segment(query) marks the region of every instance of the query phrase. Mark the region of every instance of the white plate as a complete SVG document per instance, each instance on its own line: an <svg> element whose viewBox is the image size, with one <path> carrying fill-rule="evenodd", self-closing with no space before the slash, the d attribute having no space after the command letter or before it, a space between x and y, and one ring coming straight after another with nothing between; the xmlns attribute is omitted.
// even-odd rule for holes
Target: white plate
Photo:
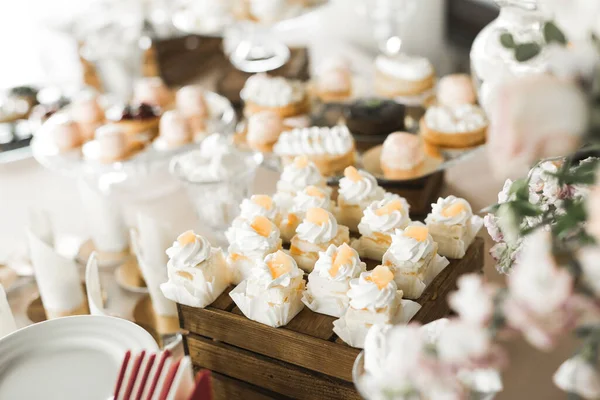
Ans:
<svg viewBox="0 0 600 400"><path fill-rule="evenodd" d="M111 396L125 351L137 352L143 350L157 351L158 347L151 335L134 323L118 318L99 316L74 316L47 321L24 328L0 339L0 399L39 400L105 400Z"/></svg>

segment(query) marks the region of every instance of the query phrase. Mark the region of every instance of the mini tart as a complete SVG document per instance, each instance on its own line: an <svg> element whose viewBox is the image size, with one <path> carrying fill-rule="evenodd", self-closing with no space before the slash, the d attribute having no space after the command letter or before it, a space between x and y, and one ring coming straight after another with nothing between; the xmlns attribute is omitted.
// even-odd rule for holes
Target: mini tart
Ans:
<svg viewBox="0 0 600 400"><path fill-rule="evenodd" d="M298 102L282 106L264 106L249 100L245 102L244 115L249 116L264 111L271 111L277 113L282 118L287 118L309 113L310 111L310 103L309 99L306 95L303 99Z"/></svg>
<svg viewBox="0 0 600 400"><path fill-rule="evenodd" d="M288 80L282 77L272 77L265 74L257 74L248 78L240 94L244 102L244 114L246 117L262 111L271 111L276 113L282 118L293 117L302 114L308 114L310 111L310 102L303 82L292 80Z"/></svg>
<svg viewBox="0 0 600 400"><path fill-rule="evenodd" d="M395 132L387 137L383 144L380 160L380 166L386 179L407 179L415 176L423 164L425 156L425 151L423 142L421 137L414 134L403 132Z"/></svg>
<svg viewBox="0 0 600 400"><path fill-rule="evenodd" d="M420 128L423 138L429 143L440 147L461 148L474 146L485 142L488 125L487 119L482 109L477 106L468 104L454 106L436 106L430 107L420 121Z"/></svg>
<svg viewBox="0 0 600 400"><path fill-rule="evenodd" d="M435 84L435 72L430 62L426 58L403 55L393 58L381 55L376 58L375 63L375 90L377 94L386 97L390 97L413 96L422 94L432 89Z"/></svg>

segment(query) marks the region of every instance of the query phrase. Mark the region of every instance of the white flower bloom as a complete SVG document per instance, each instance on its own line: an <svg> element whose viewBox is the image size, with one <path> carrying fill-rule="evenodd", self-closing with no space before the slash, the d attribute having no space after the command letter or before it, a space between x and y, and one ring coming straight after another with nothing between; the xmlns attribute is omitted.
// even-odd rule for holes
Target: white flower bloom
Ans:
<svg viewBox="0 0 600 400"><path fill-rule="evenodd" d="M509 199L510 193L510 189L513 183L514 182L510 179L506 179L502 189L498 194L498 203L505 203L510 200Z"/></svg>
<svg viewBox="0 0 600 400"><path fill-rule="evenodd" d="M457 282L458 291L450 294L449 299L449 305L460 317L465 322L477 325L484 325L492 315L493 311L493 303L492 292L490 288L486 288L481 275L475 274L468 274L460 277Z"/></svg>
<svg viewBox="0 0 600 400"><path fill-rule="evenodd" d="M479 326L473 325L460 321L451 321L441 332L437 344L438 356L442 361L457 365L470 363L474 360L484 357L489 354L491 347L491 340L484 328Z"/></svg>
<svg viewBox="0 0 600 400"><path fill-rule="evenodd" d="M553 382L561 389L565 391L574 393L586 399L595 399L600 398L600 375L598 369L596 368L580 356L575 356L562 364L553 376Z"/></svg>
<svg viewBox="0 0 600 400"><path fill-rule="evenodd" d="M583 274L583 281L587 284L589 288L593 290L596 295L600 297L600 247L595 246L593 247L588 247L584 248L579 251L578 258Z"/></svg>

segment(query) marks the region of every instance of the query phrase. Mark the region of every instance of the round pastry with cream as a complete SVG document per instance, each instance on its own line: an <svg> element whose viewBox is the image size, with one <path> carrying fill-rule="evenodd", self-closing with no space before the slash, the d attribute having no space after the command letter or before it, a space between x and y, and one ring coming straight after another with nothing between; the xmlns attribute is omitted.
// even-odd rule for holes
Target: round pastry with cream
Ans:
<svg viewBox="0 0 600 400"><path fill-rule="evenodd" d="M78 123L81 131L83 140L86 141L93 139L95 131L105 120L105 114L103 109L98 102L98 97L95 92L87 91L81 94L76 98L72 102L69 109L71 118Z"/></svg>
<svg viewBox="0 0 600 400"><path fill-rule="evenodd" d="M337 215L340 223L349 227L351 231L357 232L359 223L362 218L364 210L374 201L384 199L385 190L379 186L374 176L364 170L358 170L351 166L344 169L344 177L339 181Z"/></svg>
<svg viewBox="0 0 600 400"><path fill-rule="evenodd" d="M230 292L230 296L244 315L250 319L272 327L278 327L286 325L302 310L303 304L301 299L305 288L305 283L303 279L303 273L298 267L292 257L279 250L258 261L250 276Z"/></svg>
<svg viewBox="0 0 600 400"><path fill-rule="evenodd" d="M295 234L297 228L305 216L307 211L312 208L322 208L332 212L334 203L330 197L330 189L311 185L296 193L295 197L293 197L292 204L280 225L281 236L284 242L289 242Z"/></svg>
<svg viewBox="0 0 600 400"><path fill-rule="evenodd" d="M159 148L170 149L176 148L193 142L194 137L187 120L178 110L171 110L164 112L160 119L159 130L159 137L154 141L154 145Z"/></svg>
<svg viewBox="0 0 600 400"><path fill-rule="evenodd" d="M299 224L296 230L296 235L291 239L290 253L302 270L311 273L317 260L320 251L325 251L332 244L338 246L349 241L349 231L347 227L339 224L333 214L322 208L311 208L306 212L304 220Z"/></svg>
<svg viewBox="0 0 600 400"><path fill-rule="evenodd" d="M256 151L265 152L273 152L273 147L277 141L281 132L285 129L283 120L278 113L271 111L262 111L251 115L248 119L247 126L246 141L249 147Z"/></svg>
<svg viewBox="0 0 600 400"><path fill-rule="evenodd" d="M439 105L453 106L463 104L476 104L477 100L477 96L475 90L472 79L468 74L453 74L445 76L439 80L437 87L437 100Z"/></svg>
<svg viewBox="0 0 600 400"><path fill-rule="evenodd" d="M45 133L47 136L49 141L59 152L63 152L75 149L81 147L83 140L80 125L66 115L62 114L56 114L49 119L46 125L47 129Z"/></svg>
<svg viewBox="0 0 600 400"><path fill-rule="evenodd" d="M409 214L409 206L406 200L398 195L390 193L386 193L383 199L372 202L364 211L363 216L358 226L358 231L362 234L360 238L352 242L352 247L357 250L360 256L381 262L384 254L388 249L392 242L392 236L396 229L403 229L411 222Z"/></svg>
<svg viewBox="0 0 600 400"><path fill-rule="evenodd" d="M420 121L420 128L423 138L429 143L436 146L454 148L461 148L473 146L483 143L486 138L486 134L488 126L488 121L484 112L481 108L475 105L467 104L460 104L451 106L433 106L428 108L424 116Z"/></svg>
<svg viewBox="0 0 600 400"><path fill-rule="evenodd" d="M285 165L280 177L276 185L276 192L273 198L280 208L286 212L289 211L293 204L293 199L298 192L309 186L315 186L330 191L323 176L315 164L309 160L306 156L296 156L291 164Z"/></svg>
<svg viewBox="0 0 600 400"><path fill-rule="evenodd" d="M349 98L352 94L352 74L348 60L341 57L332 57L324 61L318 68L317 77L315 84L315 94L322 102L334 102L343 101Z"/></svg>
<svg viewBox="0 0 600 400"><path fill-rule="evenodd" d="M378 56L375 61L375 92L381 96L388 97L417 96L432 90L435 84L435 72L433 66L427 58L403 54L393 57L382 55Z"/></svg>
<svg viewBox="0 0 600 400"><path fill-rule="evenodd" d="M272 77L265 74L257 74L248 78L240 94L241 97L244 102L244 115L247 117L261 111L271 111L276 113L282 118L286 118L308 113L310 106L304 84L299 81L289 80L282 77Z"/></svg>
<svg viewBox="0 0 600 400"><path fill-rule="evenodd" d="M417 135L405 132L396 132L389 135L383 143L380 159L380 165L386 179L406 179L414 176L422 165L425 158L424 144L422 138Z"/></svg>
<svg viewBox="0 0 600 400"><path fill-rule="evenodd" d="M191 231L187 231L178 236L176 240L170 248L166 250L169 260L167 264L168 281L160 285L165 297L175 302L193 307L203 308L214 302L229 285L229 276L226 261L221 249L212 247L207 239Z"/></svg>
<svg viewBox="0 0 600 400"><path fill-rule="evenodd" d="M205 98L205 91L200 85L189 85L181 88L176 92L176 108L185 118L194 136L201 136L205 134L206 130L206 121L210 115L210 111Z"/></svg>
<svg viewBox="0 0 600 400"><path fill-rule="evenodd" d="M347 167L354 164L355 158L355 151L354 140L347 127L342 125L338 125L333 127L315 127L299 129L295 129L282 133L279 138L273 149L274 153L282 158L284 165L291 163L295 157L303 155L317 166L322 175L327 176L332 176L342 171Z"/></svg>
<svg viewBox="0 0 600 400"><path fill-rule="evenodd" d="M312 272L309 274L307 287L302 300L306 306L315 312L340 318L348 308L349 300L347 293L350 287L350 281L359 277L361 273L366 271L366 264L360 260L358 253L344 242L340 247L331 244L326 251L319 252L319 257Z"/></svg>
<svg viewBox="0 0 600 400"><path fill-rule="evenodd" d="M133 98L133 103L143 103L158 107L162 110L166 110L173 107L174 99L173 93L165 84L160 77L144 77L135 84Z"/></svg>

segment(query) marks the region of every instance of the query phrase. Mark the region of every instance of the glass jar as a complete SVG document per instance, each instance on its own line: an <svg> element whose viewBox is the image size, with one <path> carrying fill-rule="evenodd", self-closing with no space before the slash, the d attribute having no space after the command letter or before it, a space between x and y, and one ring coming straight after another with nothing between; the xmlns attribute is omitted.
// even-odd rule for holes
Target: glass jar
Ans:
<svg viewBox="0 0 600 400"><path fill-rule="evenodd" d="M501 7L498 18L482 29L475 39L470 52L471 72L478 95L480 104L487 109L490 97L499 83L523 76L543 73L547 71L548 65L548 54L544 47L544 40L543 29L545 21L549 19L547 14L540 7L537 0L494 0ZM507 33L511 34L515 43L519 44L528 43L534 43L540 46L541 52L527 61L518 61L515 56L515 50L502 45L500 39L502 35Z"/></svg>

